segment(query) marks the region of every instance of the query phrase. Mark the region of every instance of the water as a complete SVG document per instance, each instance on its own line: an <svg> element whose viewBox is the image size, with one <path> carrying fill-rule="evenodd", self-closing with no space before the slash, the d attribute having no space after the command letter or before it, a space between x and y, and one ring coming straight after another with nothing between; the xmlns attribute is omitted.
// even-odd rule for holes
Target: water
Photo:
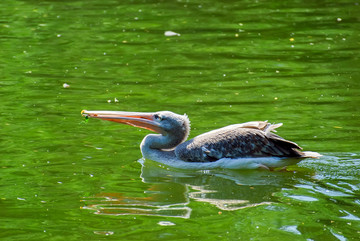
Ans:
<svg viewBox="0 0 360 241"><path fill-rule="evenodd" d="M278 240L359 240L360 221L359 76L360 5L355 1L327 1L315 2L293 1L234 1L225 3L216 1L34 1L17 1L3 0L0 4L0 64L1 68L0 91L1 110L0 115L1 184L0 199L1 240ZM222 126L254 120L266 120L284 123L278 134L299 144L306 150L317 151L324 155L320 160L306 160L284 172L211 170L187 171L161 167L148 160L142 160L139 145L147 131L111 123L94 120L84 123L80 115L82 109L141 111L169 110L188 114L192 123L191 137ZM175 36L165 36L165 31L173 31Z"/></svg>

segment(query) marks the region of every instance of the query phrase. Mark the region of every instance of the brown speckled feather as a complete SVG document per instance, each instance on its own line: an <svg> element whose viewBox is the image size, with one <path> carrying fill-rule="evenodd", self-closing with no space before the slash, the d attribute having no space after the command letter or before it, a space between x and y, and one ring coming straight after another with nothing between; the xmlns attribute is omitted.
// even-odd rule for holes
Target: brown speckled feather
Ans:
<svg viewBox="0 0 360 241"><path fill-rule="evenodd" d="M266 122L249 122L247 123L233 125L205 133L181 144L175 148L175 153L178 158L185 161L194 162L209 162L216 161L222 158L260 157L300 157L304 154L299 150L301 149L296 143L286 140L271 132L276 128L282 125L280 124L272 125Z"/></svg>

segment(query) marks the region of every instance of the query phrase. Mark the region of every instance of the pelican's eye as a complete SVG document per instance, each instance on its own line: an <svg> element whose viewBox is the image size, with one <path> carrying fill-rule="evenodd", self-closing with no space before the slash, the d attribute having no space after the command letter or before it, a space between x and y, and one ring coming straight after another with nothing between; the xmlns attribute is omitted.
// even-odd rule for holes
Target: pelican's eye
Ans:
<svg viewBox="0 0 360 241"><path fill-rule="evenodd" d="M161 115L155 114L154 117L155 120L161 121L163 119L159 116Z"/></svg>

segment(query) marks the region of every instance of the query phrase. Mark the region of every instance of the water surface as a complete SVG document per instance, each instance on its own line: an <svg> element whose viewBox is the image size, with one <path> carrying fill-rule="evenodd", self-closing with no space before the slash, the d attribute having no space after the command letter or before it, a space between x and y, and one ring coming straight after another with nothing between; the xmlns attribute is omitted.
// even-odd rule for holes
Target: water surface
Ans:
<svg viewBox="0 0 360 241"><path fill-rule="evenodd" d="M0 95L1 107L0 118L1 182L0 201L1 239L8 240L287 240L358 240L360 236L360 194L359 67L360 7L357 1L227 1L110 1L17 1L3 0L0 4ZM84 123L80 115L82 109L145 111L169 110L190 116L192 130L191 137L222 126L254 120L266 120L284 123L278 134L297 143L306 150L316 151L325 155L318 160L306 160L295 166L289 167L287 172L210 170L198 171L171 169L141 158L139 147L142 138L149 132L131 127L94 120ZM175 36L166 36L165 31L173 31Z"/></svg>

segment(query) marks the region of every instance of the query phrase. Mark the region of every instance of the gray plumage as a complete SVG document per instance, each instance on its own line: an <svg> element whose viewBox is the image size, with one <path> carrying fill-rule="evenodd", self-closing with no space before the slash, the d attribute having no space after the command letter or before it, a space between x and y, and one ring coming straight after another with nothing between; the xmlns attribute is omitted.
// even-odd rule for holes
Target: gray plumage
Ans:
<svg viewBox="0 0 360 241"><path fill-rule="evenodd" d="M175 153L178 158L184 161L195 162L209 162L216 161L222 158L258 157L299 157L303 156L301 149L296 143L286 140L272 132L276 128L281 126L282 124L273 125L266 122L258 121L254 122L249 122L241 124L232 125L212 131L206 133L198 136L177 146L175 149Z"/></svg>

